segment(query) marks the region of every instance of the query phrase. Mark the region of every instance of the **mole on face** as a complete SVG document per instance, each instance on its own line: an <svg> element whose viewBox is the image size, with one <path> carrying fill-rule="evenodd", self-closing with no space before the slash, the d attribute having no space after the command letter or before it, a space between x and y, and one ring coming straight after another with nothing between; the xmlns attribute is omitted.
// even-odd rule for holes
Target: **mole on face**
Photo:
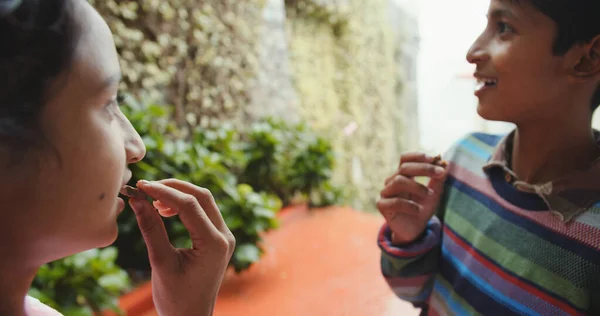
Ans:
<svg viewBox="0 0 600 316"><path fill-rule="evenodd" d="M99 196L99 200L103 200L105 198L105 194L103 193Z"/></svg>

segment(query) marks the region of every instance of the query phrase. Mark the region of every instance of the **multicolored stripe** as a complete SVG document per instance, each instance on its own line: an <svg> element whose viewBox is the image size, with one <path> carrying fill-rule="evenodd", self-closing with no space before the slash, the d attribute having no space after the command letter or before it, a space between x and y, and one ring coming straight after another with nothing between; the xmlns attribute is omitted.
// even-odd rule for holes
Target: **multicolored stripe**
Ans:
<svg viewBox="0 0 600 316"><path fill-rule="evenodd" d="M493 135L473 134L457 143L444 158L450 162L449 175L440 209L430 223L423 239L405 248L396 247L391 242L389 229L386 225L381 229L378 240L382 253L382 272L389 285L399 297L424 308L424 315L600 315L600 203L595 204L570 221L565 221L548 209L537 194L520 191L491 169L484 169L498 144L503 138ZM596 197L600 202L600 191Z"/></svg>

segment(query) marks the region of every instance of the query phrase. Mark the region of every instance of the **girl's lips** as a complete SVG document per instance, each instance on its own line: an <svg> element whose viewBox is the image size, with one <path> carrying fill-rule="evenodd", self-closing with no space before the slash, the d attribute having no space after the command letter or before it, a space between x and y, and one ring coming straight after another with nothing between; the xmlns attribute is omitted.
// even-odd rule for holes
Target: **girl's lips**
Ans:
<svg viewBox="0 0 600 316"><path fill-rule="evenodd" d="M125 203L123 199L121 198L117 198L117 212L120 213L124 210L125 206Z"/></svg>

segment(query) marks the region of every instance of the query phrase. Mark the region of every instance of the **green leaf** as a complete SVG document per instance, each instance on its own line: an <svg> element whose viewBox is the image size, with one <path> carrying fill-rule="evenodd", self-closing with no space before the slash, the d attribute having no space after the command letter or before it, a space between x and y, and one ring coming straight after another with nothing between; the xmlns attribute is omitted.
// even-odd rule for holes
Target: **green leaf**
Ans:
<svg viewBox="0 0 600 316"><path fill-rule="evenodd" d="M90 307L84 306L79 307L81 306L74 307L76 306L70 306L72 307L68 307L61 309L62 314L65 316L94 316L94 312Z"/></svg>
<svg viewBox="0 0 600 316"><path fill-rule="evenodd" d="M90 249L92 250L85 251L80 253L73 256L73 261L75 268L79 268L80 269L84 267L90 263L94 258L98 257L99 253L99 249Z"/></svg>
<svg viewBox="0 0 600 316"><path fill-rule="evenodd" d="M50 306L57 307L58 305L51 299L49 295L48 295L42 291L34 287L33 287L28 291L28 295L35 298L39 300L43 303Z"/></svg>
<svg viewBox="0 0 600 316"><path fill-rule="evenodd" d="M260 258L260 251L258 247L256 245L252 244L244 244L237 247L234 253L234 256L237 261L248 263L252 263L257 262Z"/></svg>
<svg viewBox="0 0 600 316"><path fill-rule="evenodd" d="M244 221L241 217L237 217L233 215L228 215L230 216L224 216L224 219L226 224L230 230L235 230L244 226Z"/></svg>
<svg viewBox="0 0 600 316"><path fill-rule="evenodd" d="M154 149L158 147L158 145L157 141L153 138L148 136L144 136L142 139L147 149Z"/></svg>
<svg viewBox="0 0 600 316"><path fill-rule="evenodd" d="M270 209L263 207L262 207L258 206L260 207L255 207L253 210L254 215L258 217L269 218L274 218L276 215L274 211Z"/></svg>
<svg viewBox="0 0 600 316"><path fill-rule="evenodd" d="M121 270L111 274L106 274L101 276L98 280L98 284L106 289L115 293L117 293L123 289L127 288L129 284L129 280L126 272Z"/></svg>
<svg viewBox="0 0 600 316"><path fill-rule="evenodd" d="M118 254L118 250L116 248L112 247L107 247L109 248L102 249L100 252L100 259L104 262L108 263L110 262L114 262L116 259Z"/></svg>

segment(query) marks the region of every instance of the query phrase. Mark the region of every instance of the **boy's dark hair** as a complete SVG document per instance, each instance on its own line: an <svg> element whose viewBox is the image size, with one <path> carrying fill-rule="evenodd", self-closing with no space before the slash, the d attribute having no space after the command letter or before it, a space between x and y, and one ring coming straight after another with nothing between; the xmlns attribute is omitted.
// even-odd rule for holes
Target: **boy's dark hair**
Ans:
<svg viewBox="0 0 600 316"><path fill-rule="evenodd" d="M557 55L562 55L575 45L588 42L598 35L600 35L600 0L512 0L515 2L523 2L527 1L541 12L556 22L557 26L557 34L553 48L553 53ZM593 112L600 104L600 85L591 100L591 107Z"/></svg>
<svg viewBox="0 0 600 316"><path fill-rule="evenodd" d="M56 84L57 78L66 72L72 62L76 45L76 29L71 0L0 0L0 146L9 146L8 149L14 153L23 151L44 142L39 120L43 107L51 96L52 87Z"/></svg>

